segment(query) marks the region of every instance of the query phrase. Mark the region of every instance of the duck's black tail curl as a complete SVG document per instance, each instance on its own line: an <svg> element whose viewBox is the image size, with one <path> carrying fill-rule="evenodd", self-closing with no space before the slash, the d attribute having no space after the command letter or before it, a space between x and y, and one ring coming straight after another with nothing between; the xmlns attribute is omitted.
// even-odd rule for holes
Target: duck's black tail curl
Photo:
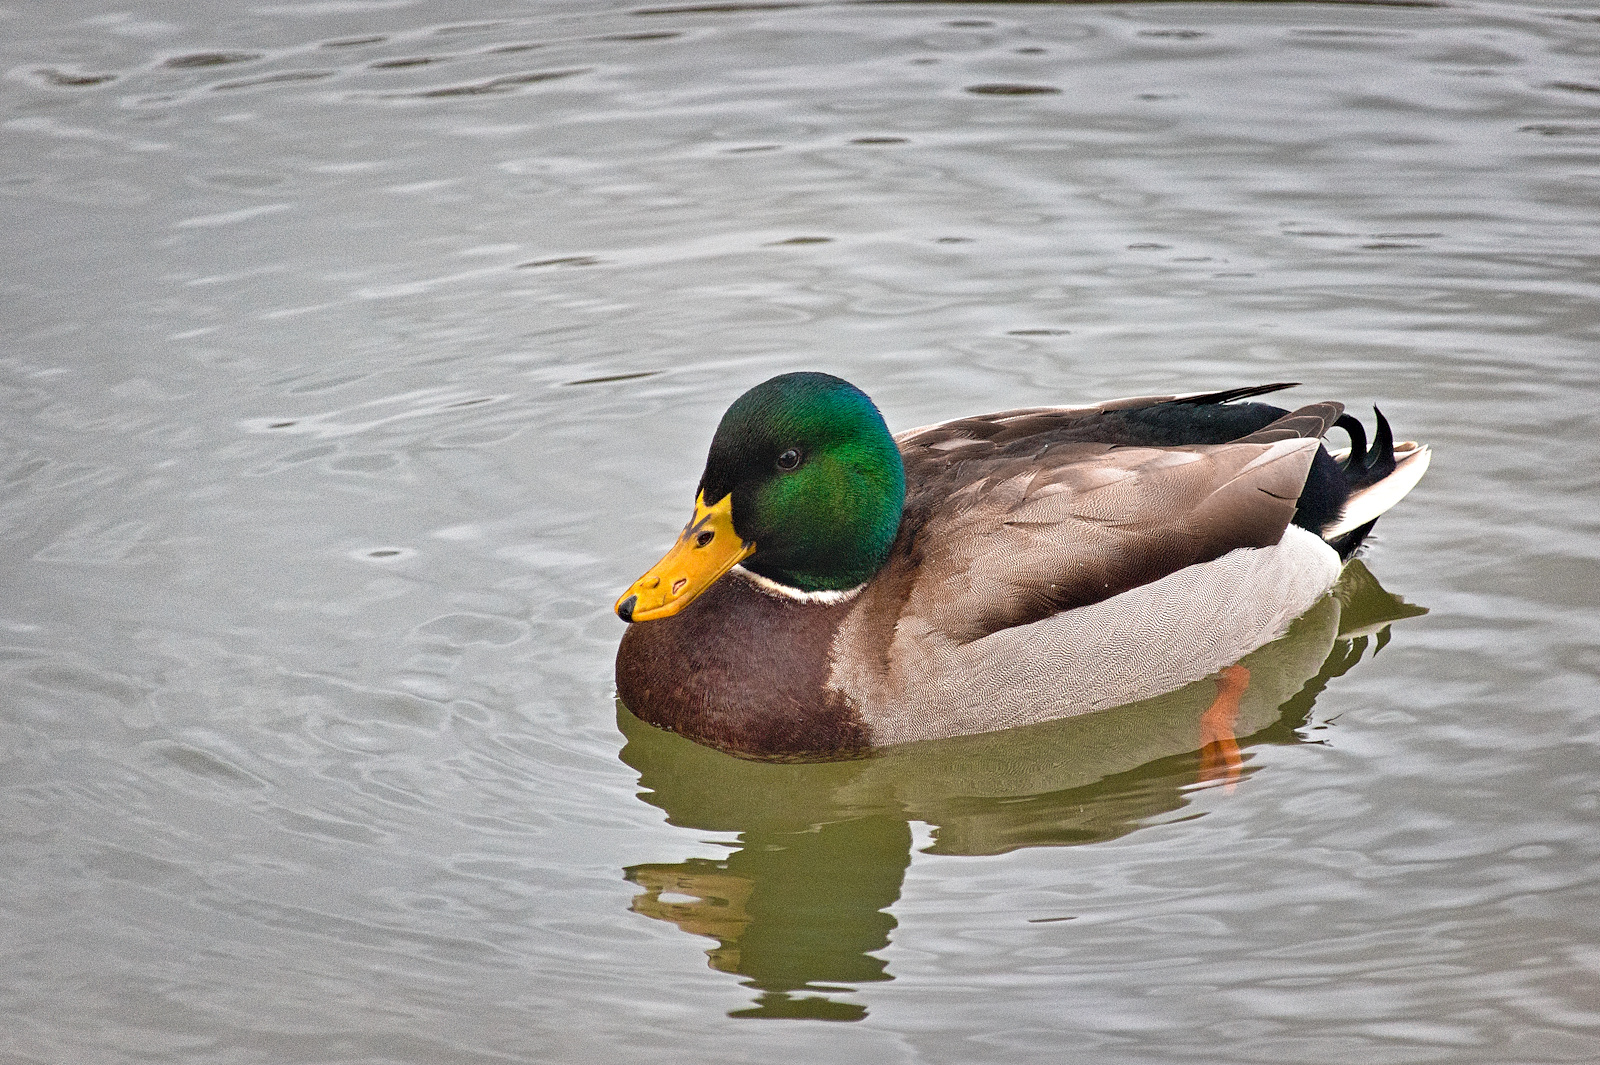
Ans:
<svg viewBox="0 0 1600 1065"><path fill-rule="evenodd" d="M1380 482L1393 473L1397 467L1392 430L1386 418L1376 409L1376 431L1370 443L1364 427L1354 416L1341 413L1333 424L1349 435L1351 447L1347 456L1337 460L1324 448L1316 454L1298 505L1295 524L1321 535L1325 529L1335 526L1343 516L1353 495ZM1348 558L1363 542L1375 523L1375 519L1328 540L1342 558Z"/></svg>
<svg viewBox="0 0 1600 1065"><path fill-rule="evenodd" d="M1374 437L1369 447L1366 433L1360 421L1348 414L1342 414L1334 423L1350 436L1350 452L1337 465L1342 476L1345 502L1352 494L1379 482L1395 472L1397 466L1392 429L1381 411L1375 405L1376 429ZM1342 559L1347 559L1358 549L1372 529L1377 519L1369 521L1328 541Z"/></svg>
<svg viewBox="0 0 1600 1065"><path fill-rule="evenodd" d="M1340 465L1349 489L1353 491L1381 481L1396 470L1393 433L1381 410L1374 406L1377 428L1374 441L1369 449L1365 429L1358 420L1349 414L1342 414L1334 423L1350 436L1350 452Z"/></svg>

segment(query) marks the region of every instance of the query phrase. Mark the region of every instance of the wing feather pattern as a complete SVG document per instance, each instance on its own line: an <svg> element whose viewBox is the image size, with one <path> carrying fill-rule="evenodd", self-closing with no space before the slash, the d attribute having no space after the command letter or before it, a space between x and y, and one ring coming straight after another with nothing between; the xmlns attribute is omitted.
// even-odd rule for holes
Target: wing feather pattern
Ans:
<svg viewBox="0 0 1600 1065"><path fill-rule="evenodd" d="M1327 401L1306 406L1293 411L1255 432L1240 438L1240 442L1255 442L1264 443L1290 439L1319 439L1330 430L1343 412L1344 404L1334 401Z"/></svg>
<svg viewBox="0 0 1600 1065"><path fill-rule="evenodd" d="M909 501L901 541L920 564L907 569L904 612L958 642L966 643L1076 607L1092 604L1241 547L1271 547L1283 537L1319 442L1314 436L1160 448L1077 442L1049 444L1016 456L992 440L962 448L903 445L908 461L922 467L910 481L920 489Z"/></svg>

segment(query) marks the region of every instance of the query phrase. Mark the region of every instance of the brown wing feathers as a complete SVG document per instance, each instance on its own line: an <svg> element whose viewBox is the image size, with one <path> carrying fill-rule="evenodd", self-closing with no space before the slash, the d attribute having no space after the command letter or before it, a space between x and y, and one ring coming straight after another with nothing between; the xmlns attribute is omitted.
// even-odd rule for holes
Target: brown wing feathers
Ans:
<svg viewBox="0 0 1600 1065"><path fill-rule="evenodd" d="M1288 439L1320 439L1339 420L1345 407L1341 402L1329 401L1306 406L1293 411L1255 432L1240 438L1240 442L1270 443Z"/></svg>
<svg viewBox="0 0 1600 1065"><path fill-rule="evenodd" d="M922 560L904 608L956 641L965 642L1101 600L1241 547L1264 547L1277 543L1292 518L1321 434L1342 414L1341 404L1323 403L1300 408L1236 442L1159 448L1051 441L1052 429L1093 412L1027 410L951 423L903 437L909 492L902 547Z"/></svg>

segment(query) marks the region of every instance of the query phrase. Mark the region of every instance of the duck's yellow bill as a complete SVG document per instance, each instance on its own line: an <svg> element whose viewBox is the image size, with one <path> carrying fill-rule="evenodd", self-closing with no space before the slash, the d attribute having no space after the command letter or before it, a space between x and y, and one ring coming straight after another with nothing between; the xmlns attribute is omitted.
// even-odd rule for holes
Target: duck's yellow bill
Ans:
<svg viewBox="0 0 1600 1065"><path fill-rule="evenodd" d="M710 507L706 507L702 498L697 496L694 516L674 545L658 563L630 586L615 606L618 616L629 622L647 621L670 616L684 608L730 569L755 551L755 543L743 541L734 530L732 519L732 493Z"/></svg>

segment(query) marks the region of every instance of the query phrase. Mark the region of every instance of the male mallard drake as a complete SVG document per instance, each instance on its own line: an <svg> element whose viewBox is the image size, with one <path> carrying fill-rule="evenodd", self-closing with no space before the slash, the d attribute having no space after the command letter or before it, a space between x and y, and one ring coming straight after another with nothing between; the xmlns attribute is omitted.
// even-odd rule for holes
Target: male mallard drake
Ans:
<svg viewBox="0 0 1600 1065"><path fill-rule="evenodd" d="M754 387L733 403L716 430L691 521L668 554L625 592L615 609L630 625L618 649L618 693L634 715L738 756L766 758L839 757L907 741L991 731L1134 702L1212 674L1279 635L1327 591L1376 518L1406 494L1428 467L1429 449L1411 442L1396 446L1380 412L1374 444L1339 402L1317 403L1291 411L1247 399L1292 386L1276 384L1193 395L1123 399L1080 408L1032 408L964 418L891 436L871 399L839 377L791 372ZM1320 442L1334 425L1350 434L1350 452L1336 458Z"/></svg>

